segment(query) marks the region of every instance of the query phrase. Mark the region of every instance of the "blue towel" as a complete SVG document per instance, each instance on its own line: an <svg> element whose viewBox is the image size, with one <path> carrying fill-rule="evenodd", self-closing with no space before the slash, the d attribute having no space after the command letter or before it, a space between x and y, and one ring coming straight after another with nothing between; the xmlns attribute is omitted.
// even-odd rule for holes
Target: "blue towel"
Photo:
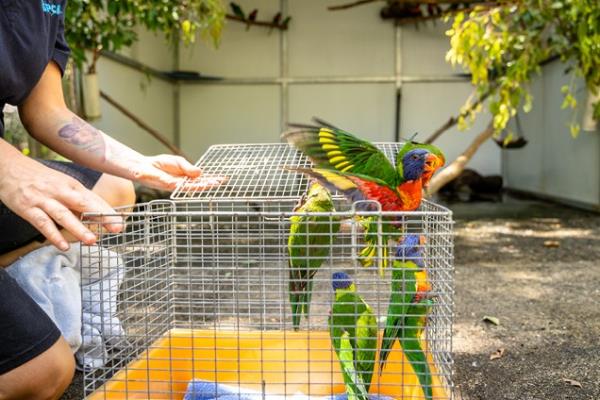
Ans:
<svg viewBox="0 0 600 400"><path fill-rule="evenodd" d="M214 382L195 379L189 382L184 399L185 400L278 400L290 399L297 400L347 400L347 394L324 396L308 396L301 393L287 396L279 395L272 395L266 394L263 398L263 393L234 386L230 386ZM390 397L375 395L370 395L369 400L393 400Z"/></svg>

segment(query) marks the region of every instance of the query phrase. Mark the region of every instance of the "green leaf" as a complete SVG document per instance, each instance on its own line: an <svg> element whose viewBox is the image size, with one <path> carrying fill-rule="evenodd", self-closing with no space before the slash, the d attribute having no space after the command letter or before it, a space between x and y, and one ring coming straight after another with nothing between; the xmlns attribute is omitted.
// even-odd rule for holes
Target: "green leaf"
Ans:
<svg viewBox="0 0 600 400"><path fill-rule="evenodd" d="M570 132L572 137L575 138L577 137L580 132L580 124L576 123L574 123L570 125Z"/></svg>
<svg viewBox="0 0 600 400"><path fill-rule="evenodd" d="M483 323L484 322L486 322L497 326L500 325L500 321L497 317L491 316L487 316L487 315L482 318Z"/></svg>

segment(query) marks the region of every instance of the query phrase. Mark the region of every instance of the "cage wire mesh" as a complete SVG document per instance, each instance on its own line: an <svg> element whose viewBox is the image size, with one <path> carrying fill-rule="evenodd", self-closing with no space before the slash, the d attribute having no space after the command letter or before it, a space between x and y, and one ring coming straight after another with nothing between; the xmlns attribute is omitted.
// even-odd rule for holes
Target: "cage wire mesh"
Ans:
<svg viewBox="0 0 600 400"><path fill-rule="evenodd" d="M206 175L224 175L230 178L224 186L201 192L177 189L171 201L156 201L117 212L127 220L125 231L114 235L102 230L97 215L86 215L84 221L101 234L96 246L82 246L82 295L85 318L97 322L84 332L84 393L89 399L205 399L334 398L346 392L340 359L332 344L333 327L349 331L350 343L363 347L361 354L367 359L349 379L364 383L372 369L369 394L383 398L406 399L452 399L453 225L450 210L426 200L416 212L359 211L339 196L334 196L335 212L306 214L292 211L308 185L304 177L284 170L282 166L307 166L311 164L288 145L272 145L228 145L211 147L198 163ZM310 216L302 234L325 239L318 244L306 240L300 261L320 260L320 265L312 280L312 297L308 314L295 323L290 286L290 251L288 241L293 216ZM418 313L409 306L415 302L416 277L393 275L393 261L411 261L408 251L396 254L397 246L410 234L423 239L418 246L424 261L419 271L426 281L428 306L422 331L414 334ZM358 345L365 334L351 328L360 312L358 300L344 313L331 312L337 297L332 286L332 273L345 272L352 280L357 292L372 311L371 340ZM358 256L365 245L362 221L369 216L378 227L379 235L372 267L363 267ZM383 332L389 317L399 319L398 337L382 369L379 363ZM410 296L399 316L389 310L392 281L400 285L397 293ZM384 240L381 228L389 220L395 220L396 231ZM399 144L378 144L392 160ZM383 265L387 264L382 276L377 267Z"/></svg>

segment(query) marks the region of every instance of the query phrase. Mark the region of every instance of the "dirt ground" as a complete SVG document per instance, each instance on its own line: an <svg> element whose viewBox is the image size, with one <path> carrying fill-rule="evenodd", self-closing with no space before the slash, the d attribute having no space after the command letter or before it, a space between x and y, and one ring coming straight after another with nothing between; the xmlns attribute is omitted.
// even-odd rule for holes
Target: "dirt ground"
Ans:
<svg viewBox="0 0 600 400"><path fill-rule="evenodd" d="M565 399L600 400L600 215L535 201L509 201L501 203L454 204L450 206L456 217L456 301L453 345L455 361L456 398L463 400L551 400ZM81 374L77 374L63 400L80 399L82 395ZM482 321L485 316L498 318L499 325ZM493 353L502 354L498 359L489 359Z"/></svg>
<svg viewBox="0 0 600 400"><path fill-rule="evenodd" d="M506 204L486 204L475 207L464 205L453 207L456 214L456 315L454 329L455 380L459 400L510 400L600 399L600 215L581 212L569 208L534 202L510 202ZM484 316L495 316L501 323L497 326L483 321ZM490 355L500 349L505 349L502 357L491 360Z"/></svg>

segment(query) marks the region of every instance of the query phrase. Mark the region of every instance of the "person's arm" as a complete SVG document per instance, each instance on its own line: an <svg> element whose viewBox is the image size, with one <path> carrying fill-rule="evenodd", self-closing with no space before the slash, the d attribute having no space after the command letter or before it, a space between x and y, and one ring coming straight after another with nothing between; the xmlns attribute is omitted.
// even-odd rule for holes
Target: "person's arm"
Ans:
<svg viewBox="0 0 600 400"><path fill-rule="evenodd" d="M93 244L96 239L94 234L82 224L80 220L73 212L96 212L110 214L114 214L112 208L101 198L87 189L76 180L47 167L23 155L7 142L0 138L0 201L18 215L30 223L44 235L53 244L61 250L67 250L69 245L55 224L60 225L70 232L79 240L87 244ZM122 221L120 217L105 219L105 227L112 232L119 232L122 228ZM12 227L1 227L6 230Z"/></svg>
<svg viewBox="0 0 600 400"><path fill-rule="evenodd" d="M151 157L144 156L110 137L78 117L66 107L63 97L60 68L52 61L44 72L40 80L26 100L19 108L21 119L31 135L58 153L80 164L93 169L139 182L148 186L171 191L186 177L197 178L201 174L200 170L179 156L163 155ZM206 186L211 186L209 181Z"/></svg>

